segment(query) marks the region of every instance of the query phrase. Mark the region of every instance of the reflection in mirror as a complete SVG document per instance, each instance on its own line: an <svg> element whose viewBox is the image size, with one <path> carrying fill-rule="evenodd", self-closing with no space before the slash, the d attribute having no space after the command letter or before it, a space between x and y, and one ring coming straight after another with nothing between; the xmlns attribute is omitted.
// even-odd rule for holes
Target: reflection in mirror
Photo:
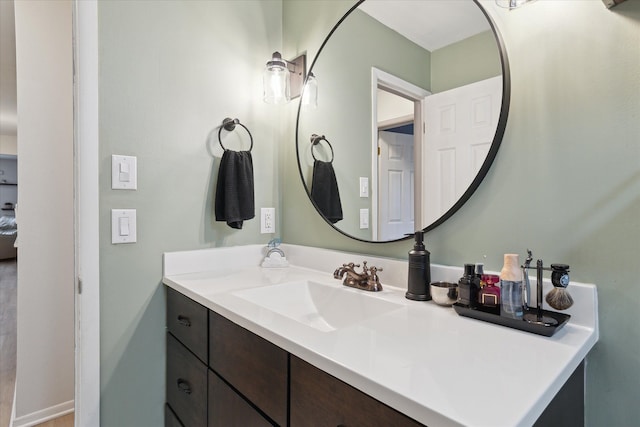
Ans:
<svg viewBox="0 0 640 427"><path fill-rule="evenodd" d="M331 162L340 196L343 218L338 223L322 215L344 234L364 241L393 241L417 230L433 228L454 213L477 187L495 156L506 122L508 99L508 76L506 58L491 23L474 0L376 0L362 2L342 19L324 43L312 66L312 72L322 80L318 105L313 110L300 105L297 132L297 149L300 172L307 191L311 196L315 161ZM314 146L309 143L312 134L324 135L331 141L333 153L325 143Z"/></svg>

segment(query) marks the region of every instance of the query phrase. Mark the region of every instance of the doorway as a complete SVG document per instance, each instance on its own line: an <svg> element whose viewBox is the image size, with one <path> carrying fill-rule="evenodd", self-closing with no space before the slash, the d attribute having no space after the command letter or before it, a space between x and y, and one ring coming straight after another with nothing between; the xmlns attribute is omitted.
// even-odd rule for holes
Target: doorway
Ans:
<svg viewBox="0 0 640 427"><path fill-rule="evenodd" d="M430 92L393 75L373 67L372 72L372 203L372 237L374 241L387 240L394 240L423 227L421 223L422 213L422 147L424 135L423 116L424 100ZM384 109L383 105L393 106L389 111L396 111L390 115Z"/></svg>

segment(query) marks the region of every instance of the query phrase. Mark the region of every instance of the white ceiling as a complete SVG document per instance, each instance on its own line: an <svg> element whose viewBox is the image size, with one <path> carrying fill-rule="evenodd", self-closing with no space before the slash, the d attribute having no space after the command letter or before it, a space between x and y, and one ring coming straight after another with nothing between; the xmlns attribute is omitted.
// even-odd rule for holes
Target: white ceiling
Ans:
<svg viewBox="0 0 640 427"><path fill-rule="evenodd" d="M430 52L453 43L490 29L488 22L483 13L472 0L367 0L358 7L374 18Z"/></svg>
<svg viewBox="0 0 640 427"><path fill-rule="evenodd" d="M13 0L0 0L0 134L5 135L16 135L17 129L16 77L15 23Z"/></svg>

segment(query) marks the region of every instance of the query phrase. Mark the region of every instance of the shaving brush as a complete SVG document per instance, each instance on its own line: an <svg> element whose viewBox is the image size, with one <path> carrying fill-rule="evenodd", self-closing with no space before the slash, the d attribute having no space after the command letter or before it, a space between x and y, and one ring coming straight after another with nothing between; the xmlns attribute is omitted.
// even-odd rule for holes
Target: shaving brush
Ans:
<svg viewBox="0 0 640 427"><path fill-rule="evenodd" d="M546 296L545 301L553 308L559 310L565 310L573 305L573 299L566 289L569 283L569 265L563 264L552 264L551 267L552 271L551 280L554 287Z"/></svg>

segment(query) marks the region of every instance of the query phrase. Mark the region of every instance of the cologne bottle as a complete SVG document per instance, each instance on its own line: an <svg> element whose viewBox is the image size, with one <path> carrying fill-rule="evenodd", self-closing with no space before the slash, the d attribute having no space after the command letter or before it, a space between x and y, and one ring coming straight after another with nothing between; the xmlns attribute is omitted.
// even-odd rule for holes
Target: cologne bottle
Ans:
<svg viewBox="0 0 640 427"><path fill-rule="evenodd" d="M481 306L499 311L500 305L500 287L496 285L500 282L499 276L495 275L487 274L483 274L480 282L485 284L480 290L478 297L478 301Z"/></svg>
<svg viewBox="0 0 640 427"><path fill-rule="evenodd" d="M500 274L501 315L509 318L520 319L523 317L522 280L522 272L519 265L518 254L504 254L504 265Z"/></svg>
<svg viewBox="0 0 640 427"><path fill-rule="evenodd" d="M458 281L458 303L465 306L473 308L477 307L478 295L480 285L480 281L475 272L475 264L464 264L464 276Z"/></svg>

